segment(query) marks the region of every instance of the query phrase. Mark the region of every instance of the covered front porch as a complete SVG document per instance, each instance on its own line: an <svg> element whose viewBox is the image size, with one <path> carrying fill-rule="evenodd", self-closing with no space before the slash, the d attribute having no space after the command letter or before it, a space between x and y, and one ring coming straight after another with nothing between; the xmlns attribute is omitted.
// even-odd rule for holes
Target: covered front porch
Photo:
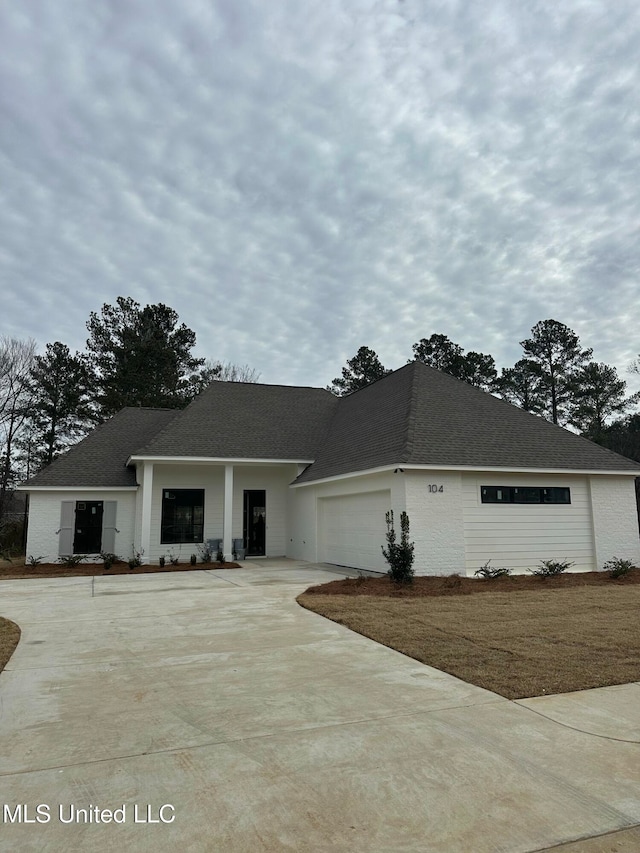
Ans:
<svg viewBox="0 0 640 853"><path fill-rule="evenodd" d="M139 486L136 505L137 537L135 547L144 563L156 563L162 556L186 562L193 553L200 557L206 548L220 547L226 562L234 559L234 552L241 558L251 557L284 556L287 552L289 485L298 474L299 465L291 462L198 460L178 461L144 459L136 463Z"/></svg>

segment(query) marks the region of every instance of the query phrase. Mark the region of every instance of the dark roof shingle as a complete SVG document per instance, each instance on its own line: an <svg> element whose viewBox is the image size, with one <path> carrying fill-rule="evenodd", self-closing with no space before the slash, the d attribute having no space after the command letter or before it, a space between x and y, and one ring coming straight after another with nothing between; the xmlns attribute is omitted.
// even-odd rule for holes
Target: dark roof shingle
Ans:
<svg viewBox="0 0 640 853"><path fill-rule="evenodd" d="M387 465L404 464L444 466L467 466L471 468L518 468L611 471L640 471L640 465L459 380L419 362L412 362L369 386L340 400L329 431L315 461L296 480L300 483Z"/></svg>
<svg viewBox="0 0 640 853"><path fill-rule="evenodd" d="M125 466L133 449L148 442L150 438L180 414L178 410L127 407L94 430L80 442L30 479L24 486L36 487L76 486L81 487L125 487L136 486L135 468Z"/></svg>
<svg viewBox="0 0 640 853"><path fill-rule="evenodd" d="M314 459L319 445L326 432L338 400L325 389L215 381L165 428L132 455L228 458L281 459L306 461Z"/></svg>
<svg viewBox="0 0 640 853"><path fill-rule="evenodd" d="M314 460L296 480L300 483L387 466L402 465L464 466L475 468L640 472L640 465L419 362L413 362L347 397L336 398L324 389L225 382L214 382L184 410L126 408L95 430L63 456L29 480L25 487L115 487L136 485L134 468L125 466L130 456L177 457Z"/></svg>

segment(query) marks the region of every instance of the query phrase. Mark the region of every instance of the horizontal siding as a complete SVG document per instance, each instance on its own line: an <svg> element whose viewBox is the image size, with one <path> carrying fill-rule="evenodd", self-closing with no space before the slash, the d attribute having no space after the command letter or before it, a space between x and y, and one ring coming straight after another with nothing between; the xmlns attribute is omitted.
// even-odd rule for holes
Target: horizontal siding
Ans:
<svg viewBox="0 0 640 853"><path fill-rule="evenodd" d="M492 567L508 567L519 573L535 567L543 560L569 561L574 563L573 570L593 570L595 566L593 536L589 490L586 477L554 475L473 475L463 476L462 495L466 560L466 572L470 576L490 559ZM546 505L542 504L482 504L479 491L482 485L511 486L568 486L571 491L571 504Z"/></svg>

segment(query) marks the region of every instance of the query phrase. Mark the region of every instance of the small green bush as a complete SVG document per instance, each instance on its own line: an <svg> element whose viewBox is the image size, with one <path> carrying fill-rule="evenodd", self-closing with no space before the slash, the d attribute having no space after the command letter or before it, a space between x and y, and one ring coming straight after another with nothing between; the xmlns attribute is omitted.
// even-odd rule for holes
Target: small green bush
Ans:
<svg viewBox="0 0 640 853"><path fill-rule="evenodd" d="M103 567L105 571L110 570L113 564L119 560L119 557L115 554L108 552L101 552L99 555L103 562Z"/></svg>
<svg viewBox="0 0 640 853"><path fill-rule="evenodd" d="M224 554L222 549L218 549L216 557L217 562L219 563L223 563L225 562L224 558Z"/></svg>
<svg viewBox="0 0 640 853"><path fill-rule="evenodd" d="M43 556L36 557L32 555L27 557L27 565L30 567L38 567L44 558Z"/></svg>
<svg viewBox="0 0 640 853"><path fill-rule="evenodd" d="M386 536L388 547L381 546L382 553L390 567L388 573L389 577L397 583L409 583L413 581L414 571L413 566L415 545L409 541L409 518L406 512L402 512L400 517L401 533L401 540L398 544L394 524L393 510L389 510L385 515L387 527Z"/></svg>
<svg viewBox="0 0 640 853"><path fill-rule="evenodd" d="M557 576L569 569L575 563L568 561L561 561L545 560L540 562L538 568L527 570L531 573L544 579L548 577L552 577Z"/></svg>
<svg viewBox="0 0 640 853"><path fill-rule="evenodd" d="M610 578L615 579L623 577L636 568L632 561L614 557L604 563L603 570L608 572Z"/></svg>
<svg viewBox="0 0 640 853"><path fill-rule="evenodd" d="M494 579L511 575L512 570L510 568L502 567L498 567L494 568L490 567L490 559L480 568L474 572L474 576L480 576L484 579Z"/></svg>
<svg viewBox="0 0 640 853"><path fill-rule="evenodd" d="M197 555L195 554L191 554L190 559L190 563L192 566L196 565L197 561Z"/></svg>
<svg viewBox="0 0 640 853"><path fill-rule="evenodd" d="M165 567L166 558L163 554L159 559L159 566L161 567Z"/></svg>
<svg viewBox="0 0 640 853"><path fill-rule="evenodd" d="M79 565L83 560L87 559L87 555L75 554L65 555L59 557L58 562L62 564L64 567L73 568Z"/></svg>

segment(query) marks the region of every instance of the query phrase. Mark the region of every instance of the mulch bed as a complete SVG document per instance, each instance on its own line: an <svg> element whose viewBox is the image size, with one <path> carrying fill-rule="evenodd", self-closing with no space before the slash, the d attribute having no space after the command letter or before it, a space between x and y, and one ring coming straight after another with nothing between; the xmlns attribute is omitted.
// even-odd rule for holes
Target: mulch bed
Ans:
<svg viewBox="0 0 640 853"><path fill-rule="evenodd" d="M102 564L83 564L73 567L66 567L58 563L50 564L41 564L34 567L3 562L0 566L0 580L36 578L67 577L83 577L121 575L130 575L167 572L182 572L241 568L240 564L233 562L223 563L215 562L191 564L166 565L162 567L158 565L147 564L131 569L126 562L115 562L109 570L105 570Z"/></svg>
<svg viewBox="0 0 640 853"><path fill-rule="evenodd" d="M553 577L543 578L529 574L486 579L463 577L457 575L445 576L416 576L411 584L397 584L387 576L378 578L368 577L349 578L332 581L325 584L310 587L305 594L310 595L373 596L392 597L415 597L461 595L490 592L515 592L533 590L567 589L576 587L593 586L631 585L640 583L640 569L631 569L628 574L618 579L611 579L607 571L594 572L564 573Z"/></svg>

